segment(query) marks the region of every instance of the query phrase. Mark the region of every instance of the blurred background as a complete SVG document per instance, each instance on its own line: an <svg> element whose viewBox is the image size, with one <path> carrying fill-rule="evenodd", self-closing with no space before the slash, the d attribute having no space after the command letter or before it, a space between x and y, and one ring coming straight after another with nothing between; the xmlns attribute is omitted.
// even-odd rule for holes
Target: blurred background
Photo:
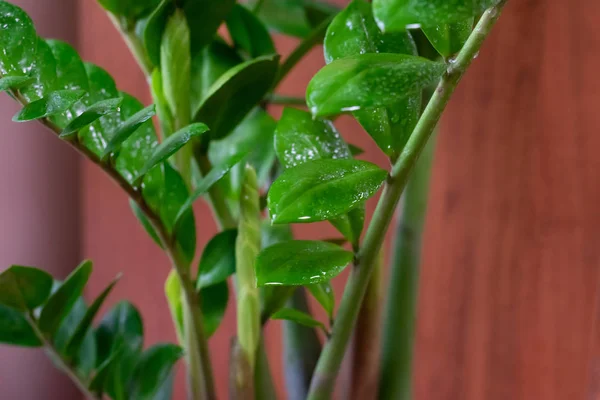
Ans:
<svg viewBox="0 0 600 400"><path fill-rule="evenodd" d="M596 324L598 317L600 266L600 111L600 30L600 3L596 1L513 0L455 95L443 119L437 145L423 252L416 349L416 400L600 399L600 331ZM125 274L107 303L128 299L143 313L147 344L176 340L162 288L169 269L168 260L135 220L124 193L91 164L86 162L34 123L16 124L9 121L18 108L5 94L0 101L0 270L12 264L35 265L62 278L84 258L93 259L96 266L87 295L94 298L120 270ZM10 0L30 13L41 36L64 39L78 48L83 59L103 66L115 77L120 88L151 104L146 82L112 24L94 0ZM0 398L9 400L80 399L81 395L53 367L42 351L0 346ZM227 397L228 349L236 325L232 308L210 343L220 399ZM302 96L307 82L323 64L322 49L317 47L283 84L281 94ZM342 118L337 125L347 139L367 150L363 158L384 165L385 158L354 121ZM269 323L266 342L278 392L285 399L279 323ZM199 242L203 246L217 230L207 206L200 203L196 209ZM299 228L298 237L329 237L334 232L324 225L312 225ZM278 38L278 50L285 55L296 45L294 39ZM184 399L184 376L178 376L175 399ZM338 298L342 291L345 275L335 281Z"/></svg>

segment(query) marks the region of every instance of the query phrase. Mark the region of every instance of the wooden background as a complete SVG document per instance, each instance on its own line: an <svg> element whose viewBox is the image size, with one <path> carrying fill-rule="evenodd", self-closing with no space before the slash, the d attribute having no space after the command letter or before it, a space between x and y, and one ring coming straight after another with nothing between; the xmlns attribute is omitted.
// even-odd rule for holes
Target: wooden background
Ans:
<svg viewBox="0 0 600 400"><path fill-rule="evenodd" d="M595 0L511 0L503 17L455 95L444 118L437 148L425 242L417 338L416 391L417 400L600 399L600 333L594 326L594 319L600 318L598 288L600 277L600 156L600 97L600 4ZM89 295L96 295L119 270L126 273L110 300L129 299L141 309L145 320L147 344L175 340L163 294L163 282L168 273L168 260L146 236L131 214L125 197L97 168L81 161L81 254L97 262ZM100 64L115 76L121 88L150 102L144 80L107 18L93 0L79 0L78 44L84 59ZM234 310L229 310L226 321L210 343L218 382L219 398L225 398L229 339L234 333ZM323 62L319 49L285 83L283 93L301 95L306 83ZM276 375L278 392L283 393L279 328L273 323L267 337L272 369ZM366 160L384 162L376 148L352 122L344 119L340 127L349 140L367 148ZM200 243L205 243L216 230L205 206L196 209ZM286 54L295 43L290 40L279 40L278 47ZM312 235L323 227L303 227L301 235ZM184 399L182 376L178 378L177 399Z"/></svg>

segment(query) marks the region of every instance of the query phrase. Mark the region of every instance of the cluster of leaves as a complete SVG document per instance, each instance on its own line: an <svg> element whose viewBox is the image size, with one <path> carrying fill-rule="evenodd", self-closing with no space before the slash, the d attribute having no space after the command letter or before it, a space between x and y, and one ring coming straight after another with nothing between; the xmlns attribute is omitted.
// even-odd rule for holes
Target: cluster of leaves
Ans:
<svg viewBox="0 0 600 400"><path fill-rule="evenodd" d="M134 306L126 302L118 303L105 315L97 326L93 327L93 321L99 310L116 283L116 279L88 306L81 296L92 270L92 262L84 261L62 282L56 281L45 271L31 267L13 266L0 274L0 342L14 345L30 347L45 347L50 357L61 367L78 376L88 392L100 397L105 393L116 399L151 399L168 398L171 391L173 367L182 354L180 347L172 344L157 344L143 351L143 324L139 313Z"/></svg>

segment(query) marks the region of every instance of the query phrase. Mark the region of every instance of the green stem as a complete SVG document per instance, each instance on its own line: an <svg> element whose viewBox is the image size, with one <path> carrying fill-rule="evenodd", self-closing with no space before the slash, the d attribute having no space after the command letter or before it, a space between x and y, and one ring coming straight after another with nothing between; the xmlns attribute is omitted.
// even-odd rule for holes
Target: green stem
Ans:
<svg viewBox="0 0 600 400"><path fill-rule="evenodd" d="M392 169L358 254L355 267L350 276L343 295L331 337L327 343L320 358L308 398L310 400L321 400L330 399L333 389L366 289L378 255L394 212L412 169L431 135L462 76L477 55L485 39L496 22L507 0L502 0L499 4L486 11L455 60L449 66L415 128L405 148Z"/></svg>
<svg viewBox="0 0 600 400"><path fill-rule="evenodd" d="M119 21L119 19L111 13L107 13L114 26L120 31L128 48L147 78L150 79L154 67L148 56L143 43L141 39L137 36L133 27L127 27Z"/></svg>
<svg viewBox="0 0 600 400"><path fill-rule="evenodd" d="M208 193L212 210L215 217L221 229L231 229L236 227L237 223L229 208L224 194L219 185L213 185ZM207 156L204 152L194 152L195 158L202 175L205 175L213 168Z"/></svg>
<svg viewBox="0 0 600 400"><path fill-rule="evenodd" d="M397 215L397 221L393 257L391 263L392 268L387 301L383 342L381 354L381 373L379 385L379 399L384 400L410 400L412 396L412 379L413 351L421 246L421 240L427 205L431 167L436 139L432 138L427 145L416 165L404 193L401 216Z"/></svg>
<svg viewBox="0 0 600 400"><path fill-rule="evenodd" d="M72 366L68 362L62 358L61 354L57 351L53 344L46 337L37 326L36 319L32 312L26 315L27 321L38 338L43 344L46 351L57 367L70 378L70 379L82 393L85 397L91 400L100 400L101 396L94 394L88 389L88 385Z"/></svg>

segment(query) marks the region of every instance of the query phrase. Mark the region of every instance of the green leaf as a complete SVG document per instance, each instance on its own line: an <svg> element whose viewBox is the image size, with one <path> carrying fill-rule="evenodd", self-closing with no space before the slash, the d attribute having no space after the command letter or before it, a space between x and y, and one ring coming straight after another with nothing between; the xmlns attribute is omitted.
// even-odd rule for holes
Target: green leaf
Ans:
<svg viewBox="0 0 600 400"><path fill-rule="evenodd" d="M463 19L476 16L481 13L486 9L498 3L498 0L373 0L373 11L380 27L385 31L404 30L408 24L434 25L442 23L447 23L458 22Z"/></svg>
<svg viewBox="0 0 600 400"><path fill-rule="evenodd" d="M78 131L88 126L103 116L109 114L117 112L122 102L122 98L114 98L112 99L102 100L89 107L81 114L70 122L65 128L60 135L60 138L68 139L76 135Z"/></svg>
<svg viewBox="0 0 600 400"><path fill-rule="evenodd" d="M203 122L210 127L212 139L221 139L231 132L244 118L263 98L270 89L276 77L278 66L278 56L264 56L241 64L231 69L219 78L211 87L193 120ZM239 93L244 93L243 97Z"/></svg>
<svg viewBox="0 0 600 400"><path fill-rule="evenodd" d="M214 285L200 288L199 294L203 319L203 324L207 337L212 336L216 331L221 323L226 310L229 297L229 290L227 281L223 281Z"/></svg>
<svg viewBox="0 0 600 400"><path fill-rule="evenodd" d="M0 304L10 307L23 312L31 311L44 303L48 298L52 289L53 279L51 275L46 272L36 268L21 266L12 266L0 274Z"/></svg>
<svg viewBox="0 0 600 400"><path fill-rule="evenodd" d="M22 313L14 309L1 304L0 305L0 344L28 347L39 347L43 345ZM0 1L0 7L2 7L2 3Z"/></svg>
<svg viewBox="0 0 600 400"><path fill-rule="evenodd" d="M296 309L289 308L285 308L280 310L273 314L271 318L277 320L285 320L292 321L307 327L315 328L319 328L326 332L328 332L324 324L319 321L315 320L311 315Z"/></svg>
<svg viewBox="0 0 600 400"><path fill-rule="evenodd" d="M172 115L177 119L180 127L187 125L191 119L190 98L191 61L190 48L190 31L187 25L185 16L181 10L176 10L174 14L170 16L164 32L161 44L161 69L163 93Z"/></svg>
<svg viewBox="0 0 600 400"><path fill-rule="evenodd" d="M261 245L263 249L271 246L277 243L289 241L293 240L293 235L291 229L289 225L271 225L268 221L264 221L261 226Z"/></svg>
<svg viewBox="0 0 600 400"><path fill-rule="evenodd" d="M37 37L33 24L29 16L21 9L14 5L4 1L0 1L0 23L3 33L0 37L0 47L2 50L0 53L0 75L23 76L28 76L33 68L32 62L35 56Z"/></svg>
<svg viewBox="0 0 600 400"><path fill-rule="evenodd" d="M56 89L57 71L57 64L52 51L47 43L42 38L38 38L37 43L37 47L34 58L32 61L32 67L29 74L34 80L30 85L26 85L19 89L22 96L29 102L41 99L52 91Z"/></svg>
<svg viewBox="0 0 600 400"><path fill-rule="evenodd" d="M153 101L155 104L162 137L163 138L170 136L174 131L174 126L175 122L172 114L164 94L162 80L162 75L159 69L157 68L152 72L150 87Z"/></svg>
<svg viewBox="0 0 600 400"><path fill-rule="evenodd" d="M76 328L66 345L65 352L70 358L75 358L81 347L87 334L89 333L94 319L100 308L120 278L120 276L114 279L96 299L88 309Z"/></svg>
<svg viewBox="0 0 600 400"><path fill-rule="evenodd" d="M156 395L160 390L165 381L169 378L176 363L183 355L183 351L179 346L172 344L158 344L144 351L140 359L135 368L132 378L129 399L134 400L148 400L155 399Z"/></svg>
<svg viewBox="0 0 600 400"><path fill-rule="evenodd" d="M196 286L199 289L217 284L227 280L228 277L235 273L236 268L235 257L235 245L237 234L237 229L231 229L219 233L210 240L203 251L198 268L198 274Z"/></svg>
<svg viewBox="0 0 600 400"><path fill-rule="evenodd" d="M453 23L441 24L421 27L424 33L435 48L442 56L449 57L459 52L471 33L473 26L474 18L470 17Z"/></svg>
<svg viewBox="0 0 600 400"><path fill-rule="evenodd" d="M240 153L232 156L219 165L213 166L213 168L198 182L194 191L187 199L180 208L175 219L176 223L179 224L180 220L191 208L194 202L201 196L208 192L208 190L224 176L230 169L241 161L248 153Z"/></svg>
<svg viewBox="0 0 600 400"><path fill-rule="evenodd" d="M286 170L273 184L268 192L268 205L272 223L312 222L327 220L337 217L351 210L375 194L385 179L387 172L373 164L364 161L354 160L314 160Z"/></svg>
<svg viewBox="0 0 600 400"><path fill-rule="evenodd" d="M165 282L165 294L178 339L181 344L184 340L184 321L182 297L183 292L181 285L181 281L175 270L171 270Z"/></svg>
<svg viewBox="0 0 600 400"><path fill-rule="evenodd" d="M263 321L269 318L276 311L282 308L293 293L295 288L290 286L265 286L260 288L261 290L262 310L261 317ZM261 245L263 250L275 244L293 240L293 236L290 225L271 225L268 221L264 221L261 226Z"/></svg>
<svg viewBox="0 0 600 400"><path fill-rule="evenodd" d="M130 199L129 201L131 209L138 220L142 225L148 234L152 239L159 247L163 248L162 244L160 240L156 231L146 216L143 211L142 211L134 200Z"/></svg>
<svg viewBox="0 0 600 400"><path fill-rule="evenodd" d="M85 92L81 91L62 90L53 92L41 99L28 104L18 113L13 117L13 121L18 122L24 122L38 119L61 113L67 110L85 95Z"/></svg>
<svg viewBox="0 0 600 400"><path fill-rule="evenodd" d="M29 84L34 80L32 77L26 76L7 76L0 79L0 92L17 89Z"/></svg>
<svg viewBox="0 0 600 400"><path fill-rule="evenodd" d="M148 18L143 31L143 39L148 57L154 66L160 66L160 49L164 31L169 17L175 10L175 5L173 0L162 0L158 6L154 10Z"/></svg>
<svg viewBox="0 0 600 400"><path fill-rule="evenodd" d="M192 115L195 115L200 106L205 99L212 85L227 71L243 61L236 51L224 42L217 39L203 49L192 59L191 72L191 103Z"/></svg>
<svg viewBox="0 0 600 400"><path fill-rule="evenodd" d="M150 170L157 165L165 161L194 138L199 136L208 131L208 127L204 124L200 123L194 123L189 125L173 134L163 141L160 145L155 148L153 153L149 160L146 163L140 173L140 177L147 173Z"/></svg>
<svg viewBox="0 0 600 400"><path fill-rule="evenodd" d="M108 11L118 16L130 21L134 21L150 13L158 4L160 0L98 0L99 3Z"/></svg>
<svg viewBox="0 0 600 400"><path fill-rule="evenodd" d="M325 310L329 318L333 320L333 316L335 304L335 297L333 289L330 282L326 281L318 284L307 285L306 288Z"/></svg>
<svg viewBox="0 0 600 400"><path fill-rule="evenodd" d="M117 150L121 144L127 140L139 128L146 122L150 120L155 114L155 105L151 105L139 111L122 123L119 127L113 134L104 151L102 158L105 158L113 152Z"/></svg>
<svg viewBox="0 0 600 400"><path fill-rule="evenodd" d="M361 148L357 146L350 143L348 145L351 155L354 157L361 155L364 153L364 150Z"/></svg>
<svg viewBox="0 0 600 400"><path fill-rule="evenodd" d="M54 334L77 300L81 295L92 271L92 261L86 260L79 265L65 280L56 291L50 297L44 306L40 315L38 324L41 331L46 334L52 335Z"/></svg>
<svg viewBox="0 0 600 400"><path fill-rule="evenodd" d="M191 38L191 47L192 55L196 54L205 46L213 41L219 27L232 9L236 0L221 0L217 1L211 0L183 0L183 8L190 28Z"/></svg>
<svg viewBox="0 0 600 400"><path fill-rule="evenodd" d="M228 30L235 45L244 50L253 58L264 55L276 53L275 47L270 35L266 28L258 18L244 6L240 4L236 4L228 17L226 22Z"/></svg>
<svg viewBox="0 0 600 400"><path fill-rule="evenodd" d="M318 241L303 241L299 240L279 243L267 248L260 253L256 262L257 285L302 285L315 284L327 281L339 274L353 259L353 254L334 244Z"/></svg>
<svg viewBox="0 0 600 400"><path fill-rule="evenodd" d="M118 360L121 353L120 351L114 351L110 357L97 366L94 376L90 382L89 387L90 391L97 394L101 396L104 394L107 381L109 379L111 370L113 366Z"/></svg>
<svg viewBox="0 0 600 400"><path fill-rule="evenodd" d="M310 82L307 89L307 103L314 116L327 116L372 107L393 107L401 100L418 93L424 88L436 82L442 75L446 68L444 64L430 61L423 58L407 55L383 53L379 54L365 54L343 58L332 62L319 71Z"/></svg>

